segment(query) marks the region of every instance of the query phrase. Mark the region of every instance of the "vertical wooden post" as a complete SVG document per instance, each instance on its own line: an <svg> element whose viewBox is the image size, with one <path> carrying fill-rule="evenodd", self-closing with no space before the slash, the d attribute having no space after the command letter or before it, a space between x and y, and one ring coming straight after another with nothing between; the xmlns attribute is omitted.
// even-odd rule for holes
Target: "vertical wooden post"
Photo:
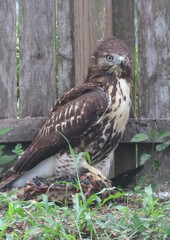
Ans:
<svg viewBox="0 0 170 240"><path fill-rule="evenodd" d="M139 40L139 81L140 79L139 97L140 117L145 118L170 118L170 83L169 58L169 50L168 48L170 40L169 27L170 5L170 1L168 0L161 1L157 0L138 0L138 4ZM160 171L154 176L156 180L163 179L168 179L169 177L170 166L169 162L170 156L170 148L155 157L155 159L159 159L161 164L162 171ZM139 154L144 153L149 153L148 147L145 143L139 146ZM146 169L147 174L150 170L149 168L147 164ZM155 127L158 131L163 129L159 129L156 125Z"/></svg>
<svg viewBox="0 0 170 240"><path fill-rule="evenodd" d="M85 81L88 67L89 63L89 59L94 50L100 41L104 39L113 35L112 26L112 0L74 0L74 22L75 50L75 84L78 85ZM108 172L111 163L108 164L105 171Z"/></svg>
<svg viewBox="0 0 170 240"><path fill-rule="evenodd" d="M19 24L20 31L20 77L19 81L20 93L20 117L33 116L42 116L46 115L54 104L56 97L56 53L55 49L56 37L56 11L55 0L28 0L20 1L20 26Z"/></svg>
<svg viewBox="0 0 170 240"><path fill-rule="evenodd" d="M115 36L125 41L125 42L131 51L133 59L134 61L135 57L135 40L134 19L134 1L114 0L113 1L113 32ZM115 173L116 175L123 172L136 166L136 160L135 145L130 143L120 143L118 148L115 153ZM134 109L135 103L135 98L133 97L132 104ZM133 87L133 92L132 94L134 97L134 89Z"/></svg>
<svg viewBox="0 0 170 240"><path fill-rule="evenodd" d="M170 42L169 28L170 2L167 0L163 1L155 0L150 0L149 2L145 0L138 0L139 26L139 59L140 89L139 93L140 95L139 101L140 107L140 117L147 118L166 118L170 117L170 71L169 66L170 62L169 55L169 51L168 47Z"/></svg>
<svg viewBox="0 0 170 240"><path fill-rule="evenodd" d="M16 4L15 6L16 2L15 0L0 0L0 36L1 34L0 41L0 119L3 118L12 118L16 117L17 102L16 87Z"/></svg>
<svg viewBox="0 0 170 240"><path fill-rule="evenodd" d="M82 83L86 78L89 61L90 56L93 52L99 41L104 39L113 35L112 26L112 0L74 0L74 25L75 47L75 85Z"/></svg>
<svg viewBox="0 0 170 240"><path fill-rule="evenodd" d="M64 92L68 91L71 87L73 87L75 83L74 78L74 73L73 66L74 68L73 53L73 22L73 0L57 0L57 25L58 33L57 31L58 43L58 95L61 96Z"/></svg>

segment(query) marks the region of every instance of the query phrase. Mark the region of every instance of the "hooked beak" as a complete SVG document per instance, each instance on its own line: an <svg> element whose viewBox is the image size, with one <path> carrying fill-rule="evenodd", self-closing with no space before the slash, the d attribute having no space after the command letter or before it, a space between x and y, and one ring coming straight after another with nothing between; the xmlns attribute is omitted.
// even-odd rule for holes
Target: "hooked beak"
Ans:
<svg viewBox="0 0 170 240"><path fill-rule="evenodd" d="M119 65L123 70L125 67L125 58L122 56L118 56L117 61L117 65Z"/></svg>

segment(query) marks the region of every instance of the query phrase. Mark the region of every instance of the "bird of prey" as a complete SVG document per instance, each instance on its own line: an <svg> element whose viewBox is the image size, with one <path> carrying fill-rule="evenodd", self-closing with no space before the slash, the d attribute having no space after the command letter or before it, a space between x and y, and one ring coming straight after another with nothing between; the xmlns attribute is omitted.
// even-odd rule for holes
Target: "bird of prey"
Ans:
<svg viewBox="0 0 170 240"><path fill-rule="evenodd" d="M104 166L108 163L124 132L126 124L128 120L131 104L130 96L133 83L132 64L132 60L128 48L124 42L114 36L101 42L92 55L89 64L87 77L85 81L82 85L74 87L57 100L56 104L48 116L42 127L35 136L31 144L6 174L0 188L15 188L23 186L29 181L36 177L49 177L54 176L63 177L76 175L76 170L74 161L69 151L67 139L76 153L84 151L89 152L91 159L91 165L89 165L83 156L78 163L78 170L79 174L86 170L98 175L103 179L107 177L105 172L103 172Z"/></svg>

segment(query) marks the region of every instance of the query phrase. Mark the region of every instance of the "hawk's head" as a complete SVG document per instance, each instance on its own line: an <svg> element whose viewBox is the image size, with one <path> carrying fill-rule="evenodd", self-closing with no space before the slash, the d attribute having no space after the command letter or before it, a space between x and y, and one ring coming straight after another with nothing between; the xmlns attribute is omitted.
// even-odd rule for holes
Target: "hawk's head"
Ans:
<svg viewBox="0 0 170 240"><path fill-rule="evenodd" d="M105 40L101 42L91 57L90 62L88 74L88 78L91 74L94 76L96 71L102 75L113 74L117 77L123 77L127 78L131 77L132 73L132 61L127 45L122 41L121 40L114 37Z"/></svg>

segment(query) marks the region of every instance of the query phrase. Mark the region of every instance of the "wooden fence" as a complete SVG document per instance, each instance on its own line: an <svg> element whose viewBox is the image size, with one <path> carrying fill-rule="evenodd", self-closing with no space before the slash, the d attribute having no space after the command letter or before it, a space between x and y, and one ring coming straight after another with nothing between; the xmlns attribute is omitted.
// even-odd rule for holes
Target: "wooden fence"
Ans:
<svg viewBox="0 0 170 240"><path fill-rule="evenodd" d="M83 82L86 76L89 58L98 42L102 39L114 35L125 41L134 55L134 59L138 59L138 78L134 86L133 108L134 110L121 143L116 152L115 159L112 166L111 175L117 174L136 165L136 155L150 151L150 142L139 144L137 153L135 144L130 143L130 139L137 133L149 133L153 130L170 130L170 90L168 45L170 41L169 32L170 0L132 0L128 1L122 0L20 0L18 12L16 14L16 0L0 0L0 114L0 128L9 127L13 128L11 132L0 137L0 142L6 144L10 148L11 143L28 143L41 125L43 120L54 104L57 97L70 88ZM170 164L170 150L168 149L158 157L162 160L160 175L161 179L165 180L169 178ZM16 32L19 33L19 44L16 48ZM135 49L138 49L138 54L135 55ZM15 57L19 53L19 60Z"/></svg>

